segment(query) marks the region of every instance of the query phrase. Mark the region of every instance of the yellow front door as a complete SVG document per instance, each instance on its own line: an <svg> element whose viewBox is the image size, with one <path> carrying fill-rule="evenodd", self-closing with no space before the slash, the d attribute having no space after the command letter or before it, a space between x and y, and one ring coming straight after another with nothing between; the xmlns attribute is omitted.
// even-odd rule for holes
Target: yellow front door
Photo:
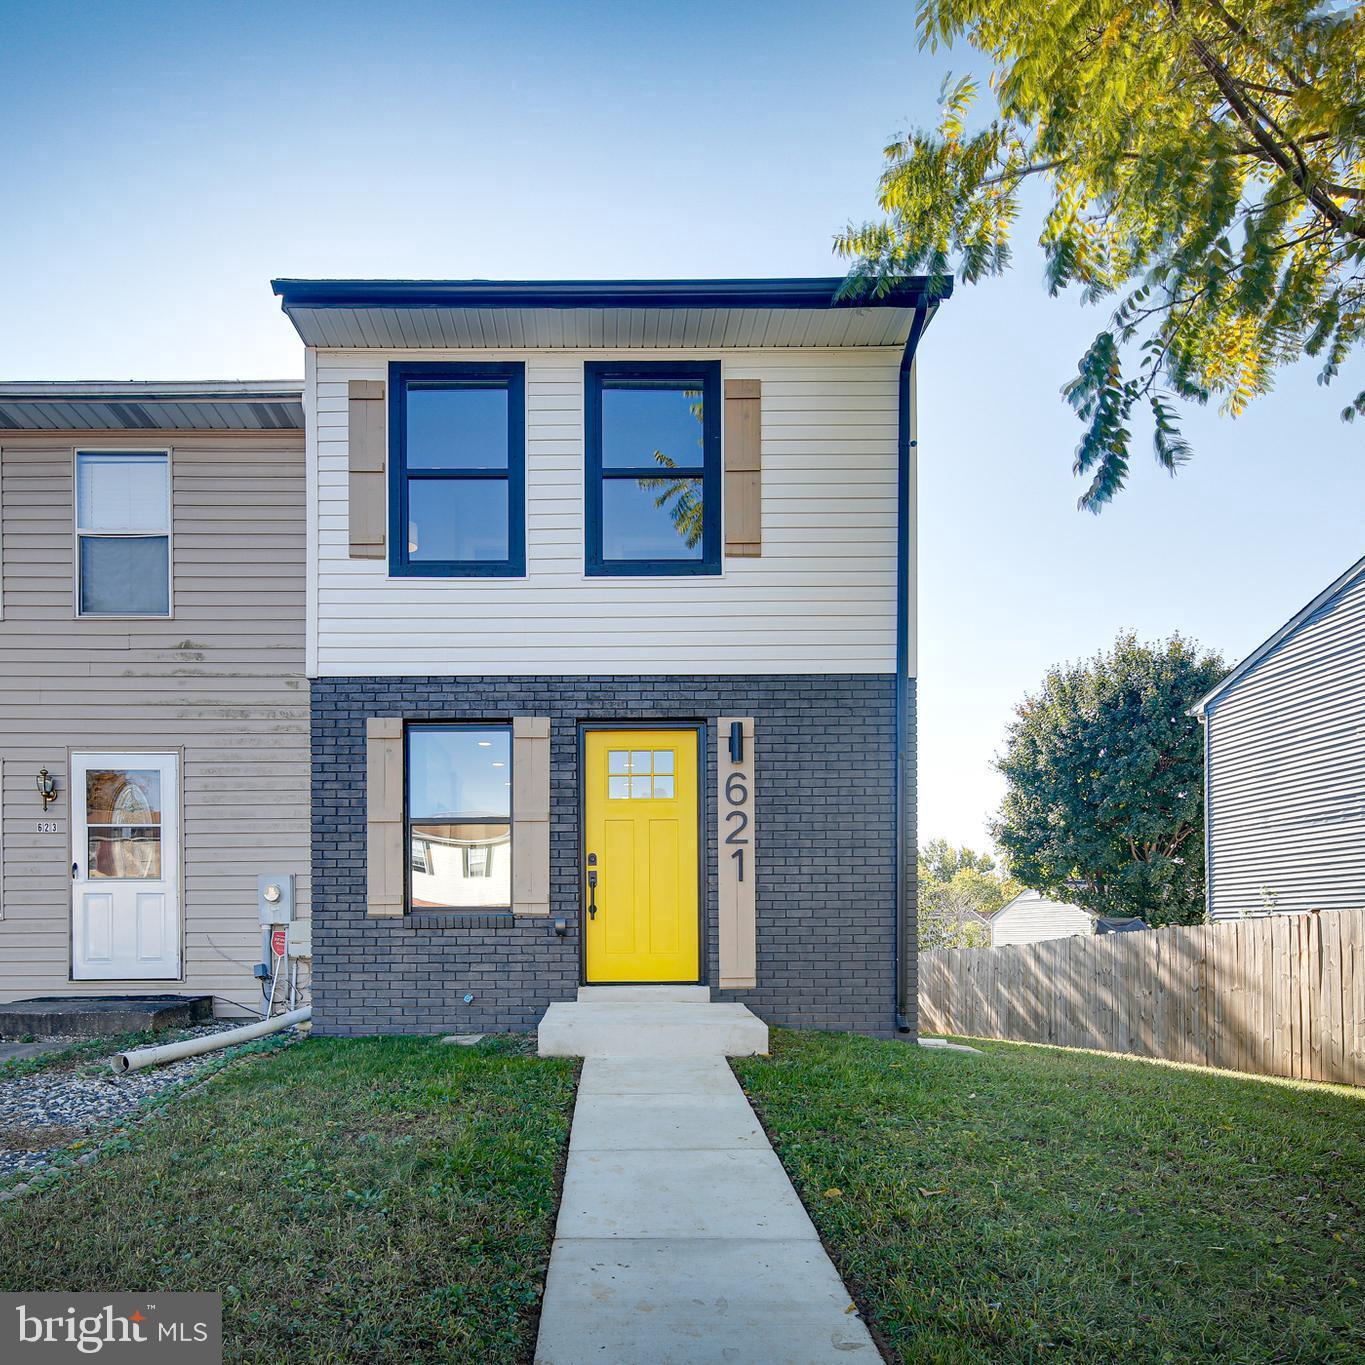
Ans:
<svg viewBox="0 0 1365 1365"><path fill-rule="evenodd" d="M695 982L699 980L698 849L698 736L695 730L588 730L585 749L585 949L587 982Z"/></svg>

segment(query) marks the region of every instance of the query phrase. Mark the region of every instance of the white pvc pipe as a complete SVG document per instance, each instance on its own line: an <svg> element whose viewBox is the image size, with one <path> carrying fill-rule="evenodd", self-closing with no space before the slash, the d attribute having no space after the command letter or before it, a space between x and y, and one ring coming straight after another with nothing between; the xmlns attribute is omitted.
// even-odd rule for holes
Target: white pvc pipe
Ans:
<svg viewBox="0 0 1365 1365"><path fill-rule="evenodd" d="M119 1054L110 1061L111 1069L119 1073L167 1063L269 1035L311 1019L311 1005L237 1028L169 1044L138 1049Z"/></svg>

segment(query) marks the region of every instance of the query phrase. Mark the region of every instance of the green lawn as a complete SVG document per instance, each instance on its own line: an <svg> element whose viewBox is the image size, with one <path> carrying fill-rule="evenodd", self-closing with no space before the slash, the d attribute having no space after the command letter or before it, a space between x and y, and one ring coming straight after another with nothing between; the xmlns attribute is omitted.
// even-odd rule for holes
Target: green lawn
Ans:
<svg viewBox="0 0 1365 1365"><path fill-rule="evenodd" d="M735 1068L857 1300L893 1356L909 1361L1081 1359L1283 1361L1365 1360L1365 1093L1285 1085L1056 1050L984 1042L979 1057L848 1036L775 1032L773 1058L738 1061Z"/></svg>
<svg viewBox="0 0 1365 1365"><path fill-rule="evenodd" d="M530 1359L574 1096L574 1065L529 1056L523 1039L490 1039L470 1049L423 1039L312 1040L274 1054L244 1059L122 1140L93 1164L0 1208L0 1290L217 1290L223 1294L227 1359L246 1362L512 1361Z"/></svg>

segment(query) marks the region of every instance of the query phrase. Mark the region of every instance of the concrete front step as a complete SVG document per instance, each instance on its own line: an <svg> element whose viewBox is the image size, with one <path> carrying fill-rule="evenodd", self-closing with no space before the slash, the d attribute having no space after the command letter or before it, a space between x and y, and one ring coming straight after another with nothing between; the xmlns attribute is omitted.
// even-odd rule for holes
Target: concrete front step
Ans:
<svg viewBox="0 0 1365 1365"><path fill-rule="evenodd" d="M82 1038L116 1035L131 1032L186 1027L212 1019L212 997L164 994L114 996L36 997L0 1004L0 1039L53 1036Z"/></svg>
<svg viewBox="0 0 1365 1365"><path fill-rule="evenodd" d="M578 988L577 1000L581 1003L601 1002L606 1003L638 1003L661 1002L690 1003L709 1003L711 998L710 988L703 985L585 985Z"/></svg>
<svg viewBox="0 0 1365 1365"><path fill-rule="evenodd" d="M538 1027L539 1055L602 1058L682 1058L760 1055L768 1051L768 1027L743 1005L728 1003L690 1003L656 999L648 1002L605 1002L551 1003Z"/></svg>

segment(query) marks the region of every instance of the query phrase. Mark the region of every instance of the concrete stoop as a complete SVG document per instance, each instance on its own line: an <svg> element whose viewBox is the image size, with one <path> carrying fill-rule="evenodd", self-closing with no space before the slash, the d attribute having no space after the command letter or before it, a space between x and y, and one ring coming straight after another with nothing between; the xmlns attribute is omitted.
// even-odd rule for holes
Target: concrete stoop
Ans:
<svg viewBox="0 0 1365 1365"><path fill-rule="evenodd" d="M85 1038L116 1035L129 1032L188 1027L213 1019L213 997L196 995L156 994L96 996L53 996L33 997L0 1004L0 1039L49 1036Z"/></svg>
<svg viewBox="0 0 1365 1365"><path fill-rule="evenodd" d="M709 988L702 986L580 987L578 1001L550 1004L538 1027L539 1055L593 1058L699 1058L767 1054L768 1026L743 1005L711 1002Z"/></svg>

